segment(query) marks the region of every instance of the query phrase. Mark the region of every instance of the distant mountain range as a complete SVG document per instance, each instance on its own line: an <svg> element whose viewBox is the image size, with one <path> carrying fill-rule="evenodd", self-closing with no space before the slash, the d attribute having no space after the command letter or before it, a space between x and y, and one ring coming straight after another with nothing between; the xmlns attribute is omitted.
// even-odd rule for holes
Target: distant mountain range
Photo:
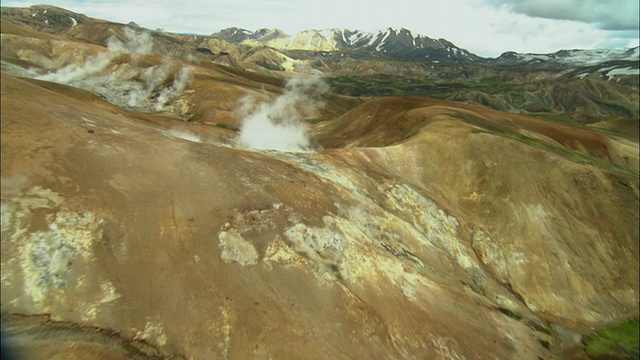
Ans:
<svg viewBox="0 0 640 360"><path fill-rule="evenodd" d="M383 57L392 59L419 60L436 63L483 63L499 65L531 66L550 65L554 64L563 66L580 65L590 65L617 60L624 61L638 61L640 57L639 48L623 49L573 50L563 50L546 54L505 52L496 58L483 58L444 39L435 39L419 34L413 34L410 30L403 28L399 30L391 28L373 33L346 29L303 30L292 36L279 29L261 29L254 31L233 27L211 34L211 36L231 43L255 46L264 46L283 51L301 51L338 53L342 56L349 55L362 58L368 55L377 58Z"/></svg>
<svg viewBox="0 0 640 360"><path fill-rule="evenodd" d="M391 28L373 33L345 29L303 30L292 36L278 29L260 29L254 32L244 29L231 27L210 35L232 43L248 44L253 46L261 45L280 50L295 50L319 52L331 52L350 53L363 55L370 54L382 55L389 58L420 59L465 63L479 61L480 57L465 50L444 39L435 39L422 35L413 34L410 30L403 28L399 30Z"/></svg>
<svg viewBox="0 0 640 360"><path fill-rule="evenodd" d="M593 65L606 62L615 61L638 61L640 58L640 47L626 49L608 49L586 50L561 50L554 53L544 54L526 53L506 52L491 61L495 64L526 65L534 65L544 63L553 63L577 65Z"/></svg>
<svg viewBox="0 0 640 360"><path fill-rule="evenodd" d="M209 36L189 35L207 39L215 38L233 44L269 47L297 59L304 58L308 59L318 55L347 57L363 59L419 60L433 64L483 64L504 66L555 67L565 68L580 65L592 65L614 61L632 61L637 63L640 59L639 47L628 49L564 50L549 54L519 53L508 51L496 58L483 58L444 39L436 39L416 33L404 28L398 29L390 28L375 32L334 28L321 30L309 29L290 35L279 29L259 29L255 31L234 27L230 27L214 33ZM43 5L38 5L28 8L2 8L2 19L11 19L22 23L43 32L54 33L74 32L78 24L108 23L103 20L95 19L58 7ZM628 73L637 74L638 64L629 66ZM136 23L130 22L127 26L140 29ZM162 34L163 29L154 31Z"/></svg>
<svg viewBox="0 0 640 360"><path fill-rule="evenodd" d="M310 73L322 76L336 93L355 97L380 96L412 96L441 98L481 105L504 111L548 114L553 112L582 123L596 123L603 117L619 116L633 122L618 128L637 128L640 53L638 47L631 49L563 50L547 54L506 52L495 58L481 57L444 39L434 39L403 28L369 32L344 29L306 30L291 35L277 29L261 29L254 31L233 27L208 35L188 34L146 29L133 22L125 24L92 18L57 7L39 5L26 8L1 8L4 44L14 41L13 35L33 37L32 30L55 36L58 40L73 39L81 43L106 46L112 38L124 43L130 40L128 33L146 33L151 45L156 53L188 61L226 66L229 71L250 71L270 78L297 73ZM43 59L51 51L48 45L41 48L42 53L6 46L2 52L2 69L23 76L49 69L52 63ZM66 64L71 60L66 58L59 63Z"/></svg>

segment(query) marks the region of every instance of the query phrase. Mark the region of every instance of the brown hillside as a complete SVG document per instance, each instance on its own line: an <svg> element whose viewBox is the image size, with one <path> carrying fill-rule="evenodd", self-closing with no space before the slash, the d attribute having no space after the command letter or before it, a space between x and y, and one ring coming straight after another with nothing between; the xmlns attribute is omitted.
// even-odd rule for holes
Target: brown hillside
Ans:
<svg viewBox="0 0 640 360"><path fill-rule="evenodd" d="M486 107L423 97L356 98L332 93L317 96L326 106L308 109L298 101L314 151L286 152L243 148L238 138L243 119L239 110L247 96L270 102L293 90L290 72L256 70L239 59L223 64L215 56L254 56L275 66L282 60L274 50L237 48L228 55L208 54L193 47L223 48L226 44L154 32L147 51L115 51L104 46L109 34L132 36L124 25L90 19L69 28L61 22L56 34L46 34L2 18L1 136L2 286L0 306L8 341L24 358L205 359L587 359L582 341L598 330L639 315L639 227L638 143L597 128L495 110ZM615 116L597 126L617 126ZM269 128L259 128L260 133L271 137ZM282 106L274 117L291 110Z"/></svg>

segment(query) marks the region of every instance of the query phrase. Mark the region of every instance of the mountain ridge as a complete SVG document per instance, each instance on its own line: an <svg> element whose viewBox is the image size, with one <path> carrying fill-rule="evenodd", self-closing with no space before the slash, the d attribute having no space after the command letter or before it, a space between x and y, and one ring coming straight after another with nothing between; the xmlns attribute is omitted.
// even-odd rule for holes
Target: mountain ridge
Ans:
<svg viewBox="0 0 640 360"><path fill-rule="evenodd" d="M564 65L573 64L591 64L613 60L640 61L639 47L611 49L560 49L556 52L548 53L506 51L495 57L481 56L458 46L453 42L444 38L434 38L413 32L405 27L389 27L372 31L353 30L345 28L307 29L299 31L292 35L280 29L261 28L253 31L237 27L229 27L208 35L192 33L176 33L176 35L219 38L232 44L241 44L255 46L268 46L278 50L293 51L332 52L350 53L359 52L399 59L423 59L437 64L442 61L453 63L468 63L472 62L505 65L531 65L532 61L537 64L551 63ZM46 5L34 5L26 8L1 7L3 18L16 20L26 25L48 33L56 33L65 32L83 23L92 22L111 23L111 22L91 17L56 6ZM142 29L137 23L130 21L127 26ZM170 33L165 31L148 29L153 32ZM620 53L630 53L625 57L620 57Z"/></svg>
<svg viewBox="0 0 640 360"><path fill-rule="evenodd" d="M396 29L392 27L374 32L335 28L318 30L314 29L301 30L294 35L290 35L279 29L259 29L254 32L246 29L231 27L211 34L211 36L234 43L249 45L253 46L260 45L268 46L278 50L296 50L320 52L347 52L362 51L383 54L393 58L426 59L433 58L436 62L448 58L455 62L473 62L482 58L444 39L434 39L424 35L414 34L408 29L404 28Z"/></svg>
<svg viewBox="0 0 640 360"><path fill-rule="evenodd" d="M480 56L458 46L444 38L433 38L420 34L415 34L409 29L402 27L398 29L393 27L369 32L344 28L310 29L301 30L292 35L280 29L261 28L255 31L234 27L229 27L213 33L210 36L233 43L254 46L268 46L278 50L295 50L319 52L327 52L368 51L382 53L390 52L394 55L407 54L407 48L411 48L414 52L426 49L436 49L445 50L451 58L458 61L462 60L486 62L492 64L525 64L532 61L590 65L597 63L615 60L628 61L640 61L640 47L619 48L583 49L560 49L555 52L546 53L505 51L496 57ZM411 53L410 57L417 57L415 53ZM404 47L400 52L397 46ZM429 59L429 54L424 58Z"/></svg>

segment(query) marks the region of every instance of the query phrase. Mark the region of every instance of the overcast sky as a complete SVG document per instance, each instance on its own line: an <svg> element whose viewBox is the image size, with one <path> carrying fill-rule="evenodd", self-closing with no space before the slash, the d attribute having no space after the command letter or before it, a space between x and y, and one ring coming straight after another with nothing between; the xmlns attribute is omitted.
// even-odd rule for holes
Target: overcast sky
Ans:
<svg viewBox="0 0 640 360"><path fill-rule="evenodd" d="M168 31L208 34L233 26L253 30L261 28L279 28L290 34L305 29L346 28L354 30L375 31L389 27L409 29L414 33L436 38L444 38L478 55L495 57L506 51L547 53L563 49L621 48L638 46L639 40L638 20L639 0L365 0L322 0L318 1L298 0L154 0L114 0L108 1L50 0L47 4L58 6L93 17L126 23L134 21L141 26L152 29L162 28ZM28 6L42 2L15 0L2 0L2 6Z"/></svg>

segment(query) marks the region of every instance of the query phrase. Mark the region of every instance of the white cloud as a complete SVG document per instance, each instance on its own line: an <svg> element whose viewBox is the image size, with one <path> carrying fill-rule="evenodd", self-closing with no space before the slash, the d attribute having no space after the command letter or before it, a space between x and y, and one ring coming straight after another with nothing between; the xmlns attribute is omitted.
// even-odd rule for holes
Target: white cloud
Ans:
<svg viewBox="0 0 640 360"><path fill-rule="evenodd" d="M51 4L94 17L126 23L133 21L142 26L152 29L161 28L171 31L210 34L227 27L233 26L255 30L262 27L279 28L290 34L304 29L337 27L370 31L393 27L405 27L416 33L435 38L445 38L457 45L482 56L497 56L503 52L511 50L525 52L553 52L561 49L607 47L634 46L638 43L638 32L634 30L624 32L609 30L617 17L623 21L637 21L637 11L633 14L622 7L611 10L606 6L599 12L607 14L609 20L599 22L576 21L590 16L586 9L582 15L555 14L551 11L562 11L561 5L551 7L547 15L533 12L542 9L541 4L550 4L545 0L450 0L446 1L426 0L380 0L358 1L330 0L319 1L299 0L247 0L225 1L185 0L178 2L170 0L159 0L152 2L137 0L92 1L50 0ZM34 2L19 0L3 1L3 6L30 6ZM575 3L579 0L558 0L564 7ZM628 7L630 0L615 0Z"/></svg>

